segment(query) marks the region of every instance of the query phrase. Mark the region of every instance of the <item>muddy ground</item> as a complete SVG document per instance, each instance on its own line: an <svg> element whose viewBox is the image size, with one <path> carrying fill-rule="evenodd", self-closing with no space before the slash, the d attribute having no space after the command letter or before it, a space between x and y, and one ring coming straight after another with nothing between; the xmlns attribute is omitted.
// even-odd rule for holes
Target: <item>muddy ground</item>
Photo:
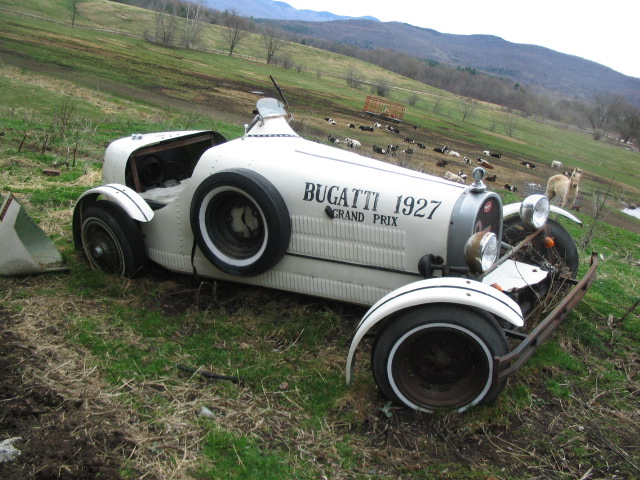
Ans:
<svg viewBox="0 0 640 480"><path fill-rule="evenodd" d="M547 390L544 378L521 379L532 392L532 404L515 412L506 423L489 419L471 423L463 414L429 415L396 408L388 418L379 408L381 400L375 390L357 391L335 408L349 410L354 420L335 427L329 436L316 431L309 439L300 434L290 448L299 455L308 455L327 479L374 478L419 478L458 479L457 468L471 468L483 480L504 480L515 476L534 479L634 479L640 472L636 449L640 412L620 412L609 406L608 392L601 399L575 389L571 408ZM22 312L0 307L0 439L20 437L13 445L22 453L12 462L0 464L0 479L121 479L122 468L130 478L153 480L200 478L189 469L200 462L198 443L203 433L194 424L170 439L165 432L147 432L144 438L137 429L144 423L118 396L121 387L105 384L96 370L89 355L65 341L64 309L104 309L91 299L79 299L58 304L51 289L57 279L42 275L3 282L10 290L24 289L33 294ZM182 314L195 308L208 309L213 301L233 309L238 305L260 308L270 293L221 283L215 294L200 291L197 280L187 277L174 279L149 309L159 309L164 315ZM282 428L283 439L291 440L289 432L299 428L296 422L287 420L289 412L263 408L261 397L245 389L236 400L216 397L215 407L229 410L224 421L233 424L233 417L250 429L266 420L269 426L264 432L264 448L282 439L277 435ZM348 435L357 453L369 462L353 473L325 463L323 452L342 435ZM182 437L192 443L185 451L185 465L155 455L154 444L182 442ZM211 385L204 381L189 388L189 401L175 409L194 412L195 400L208 396ZM307 304L311 309L328 307L302 295L278 294L283 309L291 302ZM359 310L334 304L328 308L338 308L347 328L359 318ZM132 390L164 389L161 379L148 384L131 384ZM636 356L619 368L638 371L640 357ZM435 469L432 477L424 477L424 469ZM590 463L583 465L584 451L589 452ZM151 272L161 276L148 281L163 281L162 272ZM169 394L173 401L179 395ZM632 382L628 388L638 389Z"/></svg>
<svg viewBox="0 0 640 480"><path fill-rule="evenodd" d="M51 368L47 363L55 359L44 357L38 353L32 339L21 337L14 328L19 321L8 310L0 308L0 417L0 431L3 439L19 437L12 445L22 453L14 461L0 464L0 479L95 479L116 480L122 478L119 472L123 456L132 449L121 426L113 426L114 419L97 416L85 399L78 398L64 390L64 379L60 378L60 388L55 388L41 380L43 373Z"/></svg>

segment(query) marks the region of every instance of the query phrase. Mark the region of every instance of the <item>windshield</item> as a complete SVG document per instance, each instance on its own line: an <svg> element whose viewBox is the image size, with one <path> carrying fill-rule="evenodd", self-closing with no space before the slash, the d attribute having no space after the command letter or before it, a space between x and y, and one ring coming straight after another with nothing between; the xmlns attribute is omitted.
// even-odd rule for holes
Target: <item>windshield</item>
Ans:
<svg viewBox="0 0 640 480"><path fill-rule="evenodd" d="M262 98L257 101L257 108L261 117L264 118L280 116L287 116L288 114L283 103L278 100L274 98Z"/></svg>

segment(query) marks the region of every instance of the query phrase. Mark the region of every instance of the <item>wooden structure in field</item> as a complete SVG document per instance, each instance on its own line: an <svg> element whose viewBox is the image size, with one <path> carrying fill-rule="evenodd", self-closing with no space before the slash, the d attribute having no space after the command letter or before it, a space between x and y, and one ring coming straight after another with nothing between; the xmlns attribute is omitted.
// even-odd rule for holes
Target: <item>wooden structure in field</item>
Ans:
<svg viewBox="0 0 640 480"><path fill-rule="evenodd" d="M382 98L369 95L365 101L363 112L371 115L380 117L386 120L396 122L398 123L402 121L405 109L405 105Z"/></svg>

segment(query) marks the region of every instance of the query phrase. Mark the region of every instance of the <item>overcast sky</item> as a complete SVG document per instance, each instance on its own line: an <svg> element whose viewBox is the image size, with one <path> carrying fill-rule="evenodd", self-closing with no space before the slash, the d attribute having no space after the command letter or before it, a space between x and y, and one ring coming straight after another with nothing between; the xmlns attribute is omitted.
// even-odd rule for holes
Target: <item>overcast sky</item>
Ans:
<svg viewBox="0 0 640 480"><path fill-rule="evenodd" d="M629 76L640 78L640 0L610 0L591 2L583 0L538 0L531 2L512 0L451 0L447 1L383 0L282 0L295 8L329 12L339 15L358 17L371 16L385 22L397 21L446 33L463 34L491 34L511 42L537 45L597 62Z"/></svg>

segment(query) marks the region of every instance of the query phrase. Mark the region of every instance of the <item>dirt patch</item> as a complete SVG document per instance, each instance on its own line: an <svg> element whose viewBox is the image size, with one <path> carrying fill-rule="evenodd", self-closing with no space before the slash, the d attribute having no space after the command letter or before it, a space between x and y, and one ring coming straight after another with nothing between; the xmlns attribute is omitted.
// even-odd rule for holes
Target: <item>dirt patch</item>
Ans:
<svg viewBox="0 0 640 480"><path fill-rule="evenodd" d="M1 439L20 437L13 445L21 452L16 461L0 464L0 477L7 479L97 479L116 480L124 478L119 474L123 459L132 451L132 447L114 418L107 416L98 416L85 399L71 397L63 388L56 389L41 381L43 373L51 368L46 364L56 359L39 356L29 340L12 331L13 320L8 311L0 307L0 369L3 373L0 379L0 397L2 398L0 424Z"/></svg>
<svg viewBox="0 0 640 480"><path fill-rule="evenodd" d="M432 478L462 478L470 469L489 479L522 477L521 470L526 470L531 478L585 478L584 454L587 450L593 478L631 478L637 461L633 452L640 421L639 412L620 412L609 408L610 392L594 400L587 391L572 390L573 404L570 408L546 389L543 377L518 379L532 392L532 405L515 410L511 416L493 419L455 414L427 415L399 408L380 409L385 402L371 382L353 386L327 416L324 426L317 430L300 429L299 417L305 415L286 401L240 384L233 395L220 395L206 379L181 372L168 373L182 382L165 382L163 378L148 380L127 379L121 386L103 384L98 371L80 349L65 342L65 312L73 308L74 315L108 311L104 304L64 294L56 296L56 279L44 275L22 280L2 280L6 292L27 288L31 294L21 310L0 307L0 407L0 439L22 437L14 445L23 453L13 462L0 465L0 479L120 479L124 467L133 477L151 480L168 478L187 479L196 461L201 462L201 442L205 433L197 424L193 413L202 405L210 406L226 428L241 433L249 431L267 451L287 445L317 471L334 480L356 478L407 478L425 478L425 471L432 471ZM177 276L158 268L137 282L153 282L158 293L151 302L147 297L130 296L121 301L170 316L223 308L229 315L261 308L273 301L284 316L295 308L336 310L345 323L337 324L322 353L330 361L344 359L344 351L335 345L335 336L345 337L362 313L361 308L290 294L221 282L202 283L188 276ZM347 437L360 460L349 472L334 464L330 446ZM125 389L142 409L153 408L162 430L155 430L118 396ZM179 335L193 335L206 326L186 323ZM625 368L636 372L640 359L634 357ZM158 455L163 451L176 453L176 445L183 446L178 455ZM505 394L498 401L507 405L513 401ZM159 411L159 405L167 403L167 412ZM294 444L290 434L298 431ZM495 477L496 468L504 475Z"/></svg>

